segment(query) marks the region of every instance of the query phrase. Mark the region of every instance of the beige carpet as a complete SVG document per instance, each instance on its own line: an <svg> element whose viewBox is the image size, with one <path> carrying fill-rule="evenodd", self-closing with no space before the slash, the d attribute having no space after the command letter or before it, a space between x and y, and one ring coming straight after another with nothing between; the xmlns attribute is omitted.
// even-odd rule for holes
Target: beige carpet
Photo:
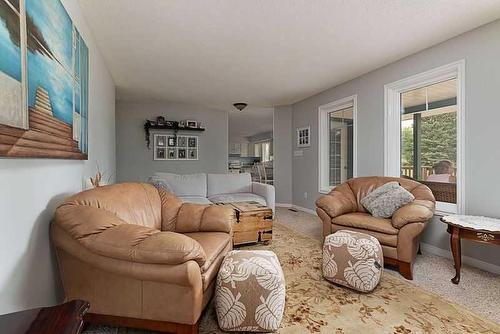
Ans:
<svg viewBox="0 0 500 334"><path fill-rule="evenodd" d="M472 311L500 324L500 276L465 264L461 267L461 280L459 285L452 284L450 280L455 274L452 260L425 252L417 257L414 266L414 279L410 282L428 291L436 293L450 301L461 305ZM322 224L317 216L299 211L294 212L286 208L277 208L277 219L286 226L318 240L322 240ZM402 278L398 271L387 268L386 273ZM492 251L497 251L496 246L490 245Z"/></svg>
<svg viewBox="0 0 500 334"><path fill-rule="evenodd" d="M331 284L321 277L321 246L319 241L290 229L281 224L277 223L274 229L274 241L268 246L251 246L244 249L270 249L278 255L284 271L287 284L287 301L284 318L279 333L399 333L500 333L500 325L474 314L463 307L449 302L437 295L426 291L393 275L384 274L380 284L371 294L363 294ZM220 333L212 306L211 304L201 318L200 333ZM87 333L147 333L143 331L136 331L106 327L88 328Z"/></svg>

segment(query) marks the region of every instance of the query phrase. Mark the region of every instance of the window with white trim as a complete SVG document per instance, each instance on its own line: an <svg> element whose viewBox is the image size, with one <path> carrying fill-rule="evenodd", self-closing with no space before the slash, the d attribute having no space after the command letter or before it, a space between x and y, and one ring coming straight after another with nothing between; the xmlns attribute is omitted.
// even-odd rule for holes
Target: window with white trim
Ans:
<svg viewBox="0 0 500 334"><path fill-rule="evenodd" d="M355 176L356 140L355 128L356 104L356 95L321 106L319 109L319 191L322 193L327 193L336 186Z"/></svg>
<svg viewBox="0 0 500 334"><path fill-rule="evenodd" d="M463 113L462 107L463 95L462 73L463 62L452 64L411 77L386 86L386 175L403 177L415 180L429 186L437 200L437 211L453 213L461 211L461 192L463 185L461 178L463 174L463 155L461 142L463 137L461 129Z"/></svg>

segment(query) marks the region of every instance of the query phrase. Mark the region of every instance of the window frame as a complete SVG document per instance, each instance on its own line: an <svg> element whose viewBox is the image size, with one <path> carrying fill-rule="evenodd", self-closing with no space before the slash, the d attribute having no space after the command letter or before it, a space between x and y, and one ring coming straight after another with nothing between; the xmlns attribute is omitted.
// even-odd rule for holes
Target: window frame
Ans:
<svg viewBox="0 0 500 334"><path fill-rule="evenodd" d="M400 177L401 173L401 94L408 91L456 78L457 82L457 160L456 164L457 172L457 204L441 202L436 202L436 210L438 214L459 213L465 213L465 184L464 180L465 172L465 164L464 160L465 152L465 60L461 60L420 73L385 85L384 88L384 175Z"/></svg>
<svg viewBox="0 0 500 334"><path fill-rule="evenodd" d="M318 182L318 189L319 193L326 194L336 187L334 186L329 186L329 171L330 167L329 150L329 132L330 128L329 117L329 113L352 107L353 109L353 177L357 177L357 94L356 94L332 102L324 105L319 106L318 111Z"/></svg>

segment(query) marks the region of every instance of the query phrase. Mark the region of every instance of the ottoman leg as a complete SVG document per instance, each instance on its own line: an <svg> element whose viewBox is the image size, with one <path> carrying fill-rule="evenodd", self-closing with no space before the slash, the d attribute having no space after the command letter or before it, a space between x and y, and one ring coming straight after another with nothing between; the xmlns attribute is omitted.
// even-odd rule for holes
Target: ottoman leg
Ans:
<svg viewBox="0 0 500 334"><path fill-rule="evenodd" d="M399 261L398 265L399 273L405 278L409 280L413 280L412 269L412 263L410 263Z"/></svg>

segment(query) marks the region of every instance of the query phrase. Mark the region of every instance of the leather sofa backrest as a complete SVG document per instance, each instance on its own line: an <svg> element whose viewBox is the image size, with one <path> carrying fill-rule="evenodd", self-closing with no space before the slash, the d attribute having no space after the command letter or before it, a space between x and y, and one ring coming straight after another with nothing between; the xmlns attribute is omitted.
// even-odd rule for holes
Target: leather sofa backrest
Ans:
<svg viewBox="0 0 500 334"><path fill-rule="evenodd" d="M351 179L346 182L349 187L349 191L346 187L337 187L339 192L340 191L357 202L357 212L367 212L360 202L360 200L368 194L368 193L386 183L393 181L399 182L399 184L414 195L416 200L429 200L435 202L434 197L429 188L424 185L413 180L403 178L391 177L384 177L374 176L370 177L360 177ZM350 192L350 194L346 194L346 192Z"/></svg>
<svg viewBox="0 0 500 334"><path fill-rule="evenodd" d="M62 205L78 205L94 207L100 209L110 212L129 224L134 224L159 229L161 229L162 213L162 204L158 191L154 186L143 183L122 183L99 187L81 192L67 199Z"/></svg>

